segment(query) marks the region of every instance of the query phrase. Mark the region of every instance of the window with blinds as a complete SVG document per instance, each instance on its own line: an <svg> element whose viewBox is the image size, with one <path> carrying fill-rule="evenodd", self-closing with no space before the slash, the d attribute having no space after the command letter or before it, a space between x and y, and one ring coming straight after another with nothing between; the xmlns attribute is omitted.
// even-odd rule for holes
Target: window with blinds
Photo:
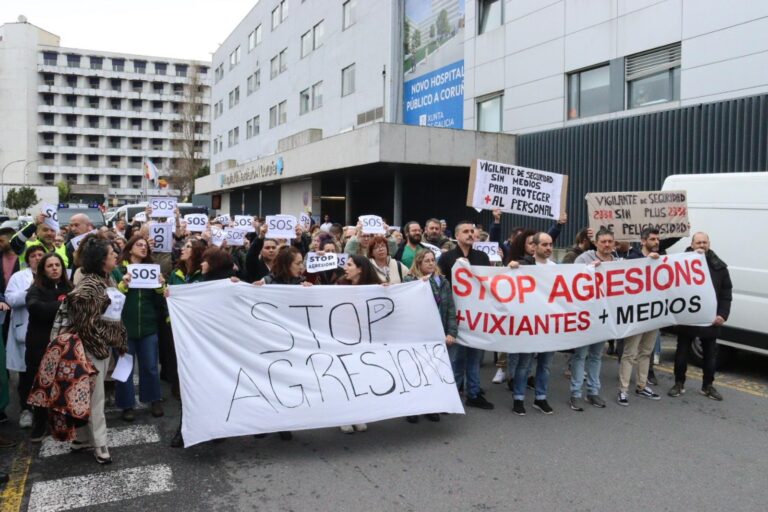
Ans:
<svg viewBox="0 0 768 512"><path fill-rule="evenodd" d="M679 100L680 88L681 43L671 45L644 52L627 57L625 63L625 79L627 83L627 96L628 108L636 108Z"/></svg>

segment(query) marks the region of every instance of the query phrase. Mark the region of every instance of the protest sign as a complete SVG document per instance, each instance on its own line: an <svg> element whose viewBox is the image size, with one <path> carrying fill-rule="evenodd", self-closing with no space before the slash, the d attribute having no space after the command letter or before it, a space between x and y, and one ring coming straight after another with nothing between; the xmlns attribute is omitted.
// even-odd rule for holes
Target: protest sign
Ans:
<svg viewBox="0 0 768 512"><path fill-rule="evenodd" d="M716 298L704 256L697 253L683 253L654 260L646 258L603 263L597 267L583 264L522 266L517 269L469 265L460 259L454 266L452 284L459 331L458 338L461 343L475 348L512 353L544 352L574 348L604 340L621 338L672 325L710 325L716 317Z"/></svg>
<svg viewBox="0 0 768 512"><path fill-rule="evenodd" d="M72 245L73 251L77 251L78 248L83 239L90 234L94 234L98 232L95 229L81 235L79 235L70 239L70 244Z"/></svg>
<svg viewBox="0 0 768 512"><path fill-rule="evenodd" d="M247 232L254 232L255 230L252 223L253 221L253 216L249 215L235 215L234 218L233 227L241 229Z"/></svg>
<svg viewBox="0 0 768 512"><path fill-rule="evenodd" d="M129 264L127 267L127 271L131 278L128 286L132 289L155 289L162 286L159 280L161 275L160 266L156 264Z"/></svg>
<svg viewBox="0 0 768 512"><path fill-rule="evenodd" d="M229 246L243 246L245 238L247 231L242 229L236 228L224 228L224 239Z"/></svg>
<svg viewBox="0 0 768 512"><path fill-rule="evenodd" d="M463 413L445 343L445 335L429 284L423 281L394 286L255 286L223 280L171 287L168 302L179 365L183 413L182 431L185 447L216 438L364 423L402 416L444 412Z"/></svg>
<svg viewBox="0 0 768 512"><path fill-rule="evenodd" d="M314 273L336 269L339 265L339 261L336 253L328 253L320 254L313 252L308 252L306 260L306 271L309 273Z"/></svg>
<svg viewBox="0 0 768 512"><path fill-rule="evenodd" d="M500 262L502 261L501 257L499 253L499 246L498 242L473 242L473 249L486 253L488 255L491 262Z"/></svg>
<svg viewBox="0 0 768 512"><path fill-rule="evenodd" d="M48 226L58 233L60 228L58 217L57 207L49 204L44 204L41 209L41 212L45 215L44 224Z"/></svg>
<svg viewBox="0 0 768 512"><path fill-rule="evenodd" d="M231 218L229 214L223 214L216 217L215 220L220 223L225 227L229 226L231 222Z"/></svg>
<svg viewBox="0 0 768 512"><path fill-rule="evenodd" d="M296 217L288 215L274 215L272 216L267 216L265 220L268 227L267 234L268 238L285 239L292 239L297 237L295 231L297 224Z"/></svg>
<svg viewBox="0 0 768 512"><path fill-rule="evenodd" d="M386 234L384 227L384 223L381 217L376 215L363 215L359 217L359 219L362 225L362 233L367 234Z"/></svg>
<svg viewBox="0 0 768 512"><path fill-rule="evenodd" d="M421 245L426 248L433 252L434 255L436 260L440 258L442 254L442 250L438 247L432 244L423 241L422 240Z"/></svg>
<svg viewBox="0 0 768 512"><path fill-rule="evenodd" d="M177 201L175 198L159 197L151 197L148 202L149 206L151 209L151 218L161 218L174 217L177 206Z"/></svg>
<svg viewBox="0 0 768 512"><path fill-rule="evenodd" d="M684 190L662 191L588 193L586 197L590 227L596 232L601 228L612 230L616 241L639 241L642 230L649 227L658 229L660 239L690 236L690 223L688 219L687 194Z"/></svg>
<svg viewBox="0 0 768 512"><path fill-rule="evenodd" d="M187 230L191 232L202 232L206 230L208 223L208 217L204 214L188 214L183 217L187 226Z"/></svg>
<svg viewBox="0 0 768 512"><path fill-rule="evenodd" d="M215 226L211 226L211 243L217 247L221 246L226 238L226 234L224 230Z"/></svg>
<svg viewBox="0 0 768 512"><path fill-rule="evenodd" d="M483 160L475 160L471 165L467 201L467 205L476 209L499 209L505 212L534 217L558 220L566 208L568 176L560 174Z"/></svg>
<svg viewBox="0 0 768 512"><path fill-rule="evenodd" d="M343 268L346 264L347 261L349 257L349 254L345 253L337 253L338 265L338 266Z"/></svg>
<svg viewBox="0 0 768 512"><path fill-rule="evenodd" d="M133 216L132 221L137 221L143 223L147 221L147 219L146 212L142 211L137 213Z"/></svg>
<svg viewBox="0 0 768 512"><path fill-rule="evenodd" d="M309 230L311 226L312 220L311 216L309 214L305 213L300 213L298 217L298 219L299 223L303 226L305 230Z"/></svg>
<svg viewBox="0 0 768 512"><path fill-rule="evenodd" d="M152 223L149 227L149 239L154 242L153 252L160 253L171 253L173 244L173 230L170 225L163 223Z"/></svg>

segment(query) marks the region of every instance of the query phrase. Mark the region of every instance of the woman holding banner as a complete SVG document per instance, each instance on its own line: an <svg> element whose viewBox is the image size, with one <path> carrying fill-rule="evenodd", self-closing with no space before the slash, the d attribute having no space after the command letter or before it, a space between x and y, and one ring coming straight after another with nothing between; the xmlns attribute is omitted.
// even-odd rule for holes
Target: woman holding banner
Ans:
<svg viewBox="0 0 768 512"><path fill-rule="evenodd" d="M383 236L377 235L373 239L368 247L367 255L375 270L381 282L388 284L401 284L410 271L404 264L390 256L388 241Z"/></svg>
<svg viewBox="0 0 768 512"><path fill-rule="evenodd" d="M438 310L445 334L445 341L449 351L456 340L457 330L456 311L451 286L447 279L441 274L434 255L431 251L420 251L415 256L409 275L405 277L405 282L421 279L429 283ZM440 415L436 413L425 414L427 420L435 422L440 421ZM418 416L409 416L405 419L410 423L418 423Z"/></svg>
<svg viewBox="0 0 768 512"><path fill-rule="evenodd" d="M120 270L124 275L123 280L117 288L127 296L122 314L128 337L128 352L135 358L139 368L139 401L151 404L151 412L154 417L160 417L164 415L161 401L162 397L159 374L159 349L158 340L159 322L163 317L163 303L164 279L161 274L159 278L161 286L155 289L140 289L130 288L131 277L127 269L129 264L153 264L153 259L147 239L137 234L130 239L123 250ZM122 419L129 422L134 420L135 393L133 379L133 370L125 382L116 382L115 406L123 410Z"/></svg>

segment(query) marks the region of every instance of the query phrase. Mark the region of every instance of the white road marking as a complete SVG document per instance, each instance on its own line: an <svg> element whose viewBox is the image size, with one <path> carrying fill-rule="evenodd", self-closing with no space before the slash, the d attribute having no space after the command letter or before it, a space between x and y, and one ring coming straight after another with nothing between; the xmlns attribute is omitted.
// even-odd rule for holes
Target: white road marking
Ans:
<svg viewBox="0 0 768 512"><path fill-rule="evenodd" d="M175 487L171 467L164 464L160 464L98 473L33 483L27 512L54 512L138 498L144 496L172 491Z"/></svg>
<svg viewBox="0 0 768 512"><path fill-rule="evenodd" d="M135 425L133 426L118 428L110 428L107 432L107 446L110 448L139 445L159 442L160 438L158 427L154 425ZM58 442L48 435L43 442L39 454L39 458L44 458L69 453L70 451L68 442Z"/></svg>

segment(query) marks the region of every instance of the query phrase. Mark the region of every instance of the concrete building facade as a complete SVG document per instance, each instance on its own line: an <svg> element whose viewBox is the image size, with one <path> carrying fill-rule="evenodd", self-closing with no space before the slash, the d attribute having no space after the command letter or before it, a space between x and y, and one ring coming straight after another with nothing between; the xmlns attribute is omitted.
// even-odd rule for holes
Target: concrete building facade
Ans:
<svg viewBox="0 0 768 512"><path fill-rule="evenodd" d="M52 185L61 181L68 182L73 198L96 202L108 201L112 205L135 202L143 192L143 163L147 158L154 163L162 176L169 176L179 165L179 159L192 155L183 146L194 147L195 157L206 162L209 156L210 134L209 126L210 82L209 63L61 47L59 37L22 20L16 23L8 23L0 27L0 116L4 121L0 126L0 167L7 169L1 178L4 183ZM169 187L157 191L158 195L179 193Z"/></svg>

